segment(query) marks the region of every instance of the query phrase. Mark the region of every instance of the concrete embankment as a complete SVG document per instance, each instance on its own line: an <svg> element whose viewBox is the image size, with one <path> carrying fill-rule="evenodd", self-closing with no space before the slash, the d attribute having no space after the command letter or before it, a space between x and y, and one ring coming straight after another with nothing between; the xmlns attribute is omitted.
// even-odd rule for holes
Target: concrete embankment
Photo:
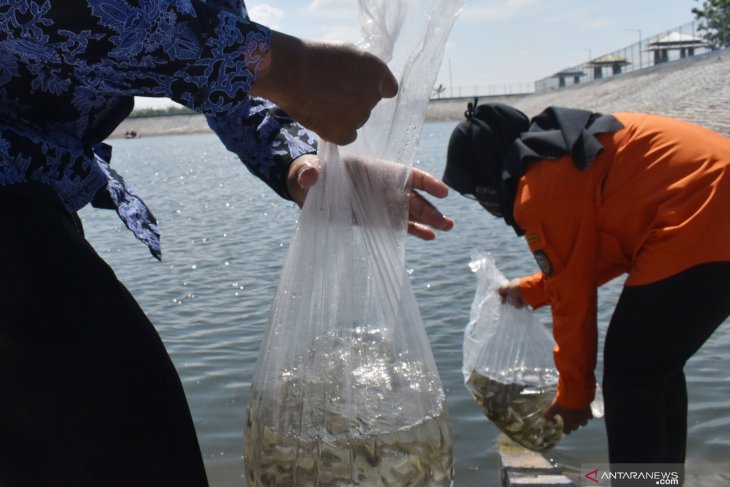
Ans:
<svg viewBox="0 0 730 487"><path fill-rule="evenodd" d="M681 60L544 93L519 96L481 98L479 102L496 101L514 106L530 116L536 115L546 107L552 105L581 108L604 113L625 111L651 113L675 117L706 126L730 137L730 52L729 48L704 55ZM462 119L468 99L454 100L434 100L429 104L428 118L436 120Z"/></svg>
<svg viewBox="0 0 730 487"><path fill-rule="evenodd" d="M606 113L622 111L645 112L671 116L703 125L730 137L730 52L730 48L681 60L544 93L480 98L480 102L495 101L513 105L532 117L550 105L581 108ZM135 130L139 136L168 135L206 132L210 131L204 117L200 115L178 115L174 116L126 119L113 133L111 137L123 137L128 130ZM429 103L426 118L431 121L456 121L462 119L467 103L471 98L433 100Z"/></svg>

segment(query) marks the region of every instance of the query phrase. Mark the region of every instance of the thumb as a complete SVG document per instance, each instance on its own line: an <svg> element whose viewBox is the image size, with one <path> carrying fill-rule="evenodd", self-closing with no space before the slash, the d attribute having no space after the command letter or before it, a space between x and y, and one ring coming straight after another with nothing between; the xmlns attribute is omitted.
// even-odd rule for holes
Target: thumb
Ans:
<svg viewBox="0 0 730 487"><path fill-rule="evenodd" d="M552 420L557 414L558 416L558 407L557 403L553 402L549 408L544 412L543 417L548 420Z"/></svg>
<svg viewBox="0 0 730 487"><path fill-rule="evenodd" d="M315 184L318 178L319 168L319 161L316 155L308 154L299 157L292 162L289 168L287 179L287 188L292 198L300 208L303 206L309 187Z"/></svg>
<svg viewBox="0 0 730 487"><path fill-rule="evenodd" d="M505 304L507 299L507 291L504 287L500 287L499 289L498 287L498 296L499 294L501 304Z"/></svg>
<svg viewBox="0 0 730 487"><path fill-rule="evenodd" d="M319 172L318 167L315 167L310 161L306 160L299 165L301 166L296 169L296 180L299 187L306 189L314 185L317 181Z"/></svg>

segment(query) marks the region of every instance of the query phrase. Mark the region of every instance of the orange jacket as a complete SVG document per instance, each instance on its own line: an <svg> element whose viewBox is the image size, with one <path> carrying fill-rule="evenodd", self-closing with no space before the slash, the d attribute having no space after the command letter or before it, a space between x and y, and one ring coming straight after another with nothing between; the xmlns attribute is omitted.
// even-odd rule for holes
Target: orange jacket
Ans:
<svg viewBox="0 0 730 487"><path fill-rule="evenodd" d="M524 297L532 307L551 304L555 342L554 358L560 377L557 400L563 406L577 408L586 407L594 398L597 339L596 311L597 287L627 272L626 285L642 285L662 279L698 264L715 261L730 261L730 139L700 126L673 119L645 114L619 113L613 115L625 126L620 131L597 136L605 148L585 171L579 171L568 157L532 163L520 180L514 206L514 216L543 272L522 279L519 284Z"/></svg>

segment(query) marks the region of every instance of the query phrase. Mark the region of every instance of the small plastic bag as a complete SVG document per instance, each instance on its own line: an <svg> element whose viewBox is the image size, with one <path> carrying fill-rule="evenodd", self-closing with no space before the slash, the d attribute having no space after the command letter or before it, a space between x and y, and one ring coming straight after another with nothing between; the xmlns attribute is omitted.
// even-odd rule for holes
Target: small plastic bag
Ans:
<svg viewBox="0 0 730 487"><path fill-rule="evenodd" d="M244 434L244 463L249 486L399 486L448 487L453 483L453 444L443 388L405 265L405 239L408 217L408 179L429 98L447 35L463 0L360 0L367 49L384 57L401 84L397 98L381 101L354 143L341 151L330 143L319 144L320 172L317 184L310 189L284 266L252 380Z"/></svg>
<svg viewBox="0 0 730 487"><path fill-rule="evenodd" d="M509 304L501 304L498 288L508 281L496 267L492 257L474 250L470 267L477 276L477 287L471 310L470 320L465 330L463 349L463 370L465 385L485 414L498 428L518 444L535 451L543 451L553 447L562 439L562 422L559 416L549 421L543 418L543 414L553 401L557 389L558 373L554 365L552 353L555 344L553 338L527 307L519 309Z"/></svg>

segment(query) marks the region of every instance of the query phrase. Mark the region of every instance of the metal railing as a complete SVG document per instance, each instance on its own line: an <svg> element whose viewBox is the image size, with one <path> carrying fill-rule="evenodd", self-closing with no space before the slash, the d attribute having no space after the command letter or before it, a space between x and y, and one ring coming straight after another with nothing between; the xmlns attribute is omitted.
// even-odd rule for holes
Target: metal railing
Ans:
<svg viewBox="0 0 730 487"><path fill-rule="evenodd" d="M446 89L441 93L433 92L431 99L439 99L460 98L486 96L500 96L509 95L528 94L533 92L536 85L532 82L524 82L522 83L510 83L466 86L454 86Z"/></svg>

